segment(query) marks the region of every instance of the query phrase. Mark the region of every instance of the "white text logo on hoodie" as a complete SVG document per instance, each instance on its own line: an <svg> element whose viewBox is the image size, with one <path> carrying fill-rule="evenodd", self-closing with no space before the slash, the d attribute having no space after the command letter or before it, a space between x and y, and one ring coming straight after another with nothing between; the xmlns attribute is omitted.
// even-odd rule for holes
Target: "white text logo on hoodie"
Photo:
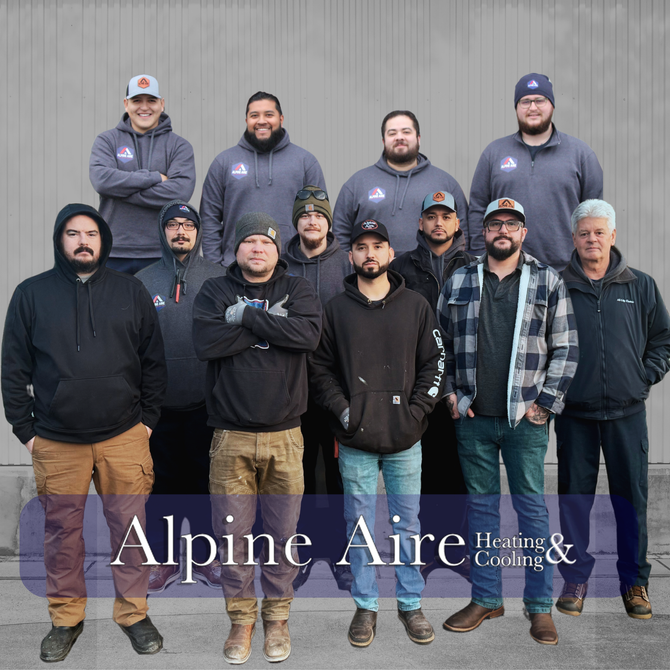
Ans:
<svg viewBox="0 0 670 670"><path fill-rule="evenodd" d="M117 158L122 162L126 163L134 159L134 155L131 149L127 146L123 146L117 149Z"/></svg>
<svg viewBox="0 0 670 670"><path fill-rule="evenodd" d="M243 163L237 163L232 166L231 175L238 180L248 176L248 170L249 170L248 166Z"/></svg>
<svg viewBox="0 0 670 670"><path fill-rule="evenodd" d="M517 160L509 155L501 160L500 168L504 171L509 172L517 168Z"/></svg>
<svg viewBox="0 0 670 670"><path fill-rule="evenodd" d="M368 197L370 201L377 202L382 201L385 197L385 190L379 187L375 187L368 192Z"/></svg>

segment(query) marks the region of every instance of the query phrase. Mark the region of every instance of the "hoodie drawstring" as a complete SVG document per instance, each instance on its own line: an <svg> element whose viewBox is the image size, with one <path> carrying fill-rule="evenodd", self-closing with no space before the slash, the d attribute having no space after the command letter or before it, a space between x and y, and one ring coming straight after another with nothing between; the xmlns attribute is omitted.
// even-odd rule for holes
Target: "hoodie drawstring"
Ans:
<svg viewBox="0 0 670 670"><path fill-rule="evenodd" d="M406 185L403 193L398 210L402 210L406 194L408 190L413 171L411 170L408 175Z"/></svg>
<svg viewBox="0 0 670 670"><path fill-rule="evenodd" d="M149 153L147 168L149 170L151 169L152 157L153 152L154 140L156 129L154 129L151 135Z"/></svg>
<svg viewBox="0 0 670 670"><path fill-rule="evenodd" d="M320 299L320 269L321 253L317 258L317 270L316 287L317 297L318 295Z"/></svg>
<svg viewBox="0 0 670 670"><path fill-rule="evenodd" d="M88 291L88 298L90 319L91 325L93 332L93 337L97 337L95 322L94 318L92 298L91 289L91 283L87 281L86 284Z"/></svg>
<svg viewBox="0 0 670 670"><path fill-rule="evenodd" d="M258 174L258 155L256 151L254 151L255 169L255 177L256 187L260 189L260 186Z"/></svg>
<svg viewBox="0 0 670 670"><path fill-rule="evenodd" d="M273 157L274 149L270 151L269 158L269 180L268 185L272 185L272 171Z"/></svg>
<svg viewBox="0 0 670 670"><path fill-rule="evenodd" d="M76 343L78 353L80 350L81 337L80 330L80 324L79 301L79 283L81 283L81 279L77 278L75 285L76 303Z"/></svg>
<svg viewBox="0 0 670 670"><path fill-rule="evenodd" d="M170 298L175 297L175 302L179 303L181 294L186 294L186 283L185 278L188 267L185 271L183 277L181 273L181 269L178 269L176 265L176 259L173 258L174 275L173 282L170 294Z"/></svg>
<svg viewBox="0 0 670 670"><path fill-rule="evenodd" d="M400 179L400 175L396 173L396 186L392 211L392 216L395 216L396 211L402 210L404 202L409 186L413 170L408 172L406 184L398 207L396 209L398 198Z"/></svg>
<svg viewBox="0 0 670 670"><path fill-rule="evenodd" d="M141 160L137 139L134 133L131 133L131 134L133 141L135 151L135 155L137 160L139 170L140 169L142 169Z"/></svg>

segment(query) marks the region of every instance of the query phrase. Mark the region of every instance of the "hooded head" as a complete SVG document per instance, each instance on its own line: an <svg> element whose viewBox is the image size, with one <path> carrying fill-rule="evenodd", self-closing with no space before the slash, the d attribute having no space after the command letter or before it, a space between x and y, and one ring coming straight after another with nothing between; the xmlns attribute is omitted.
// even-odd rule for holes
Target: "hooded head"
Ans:
<svg viewBox="0 0 670 670"><path fill-rule="evenodd" d="M107 223L97 210L89 205L74 202L63 207L57 216L54 229L53 241L54 245L55 266L73 279L77 277L77 271L68 258L63 242L63 234L66 229L66 224L75 217L84 216L96 223L99 232L101 244L98 265L94 273L95 274L104 268L112 248L112 233Z"/></svg>
<svg viewBox="0 0 670 670"><path fill-rule="evenodd" d="M198 211L188 202L180 200L174 200L167 203L161 210L158 218L159 236L163 250L163 256L171 267L179 252L168 240L167 222L174 219L190 221L196 226L194 231L186 231L183 227L171 232L177 241L180 237L189 237L193 243L182 263L187 266L190 259L198 254L202 239L202 228Z"/></svg>

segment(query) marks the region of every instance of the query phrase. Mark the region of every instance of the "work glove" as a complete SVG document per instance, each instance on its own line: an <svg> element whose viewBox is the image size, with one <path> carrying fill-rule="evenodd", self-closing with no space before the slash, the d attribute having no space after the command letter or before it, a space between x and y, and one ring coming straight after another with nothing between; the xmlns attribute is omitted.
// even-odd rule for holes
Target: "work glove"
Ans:
<svg viewBox="0 0 670 670"><path fill-rule="evenodd" d="M247 306L247 303L237 294L236 299L237 302L226 309L225 316L225 320L227 324L236 325L242 325L242 321L244 310Z"/></svg>
<svg viewBox="0 0 670 670"><path fill-rule="evenodd" d="M278 316L284 317L288 317L288 310L282 306L287 302L290 296L287 293L282 300L277 302L268 309L268 313Z"/></svg>

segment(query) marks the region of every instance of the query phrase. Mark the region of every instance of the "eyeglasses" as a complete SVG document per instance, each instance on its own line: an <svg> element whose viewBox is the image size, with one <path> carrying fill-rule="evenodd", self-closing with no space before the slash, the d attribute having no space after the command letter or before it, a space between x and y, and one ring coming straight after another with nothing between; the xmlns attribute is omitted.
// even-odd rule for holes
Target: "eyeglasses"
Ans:
<svg viewBox="0 0 670 670"><path fill-rule="evenodd" d="M521 221L515 220L511 220L505 221L493 219L486 222L484 225L489 231L496 232L500 231L503 225L504 225L508 232L517 232L524 225Z"/></svg>
<svg viewBox="0 0 670 670"><path fill-rule="evenodd" d="M517 103L524 109L530 108L531 104L535 103L537 108L541 108L545 106L548 102L548 98L544 97L537 97L539 98L527 99L522 99Z"/></svg>
<svg viewBox="0 0 670 670"><path fill-rule="evenodd" d="M194 222L190 221L183 222L183 223L171 220L164 224L166 228L170 230L178 230L180 226L186 231L191 231L195 230L196 226Z"/></svg>
<svg viewBox="0 0 670 670"><path fill-rule="evenodd" d="M321 190L312 190L304 189L297 192L295 200L306 200L312 197L322 201L324 200L328 200L328 195L325 191Z"/></svg>

